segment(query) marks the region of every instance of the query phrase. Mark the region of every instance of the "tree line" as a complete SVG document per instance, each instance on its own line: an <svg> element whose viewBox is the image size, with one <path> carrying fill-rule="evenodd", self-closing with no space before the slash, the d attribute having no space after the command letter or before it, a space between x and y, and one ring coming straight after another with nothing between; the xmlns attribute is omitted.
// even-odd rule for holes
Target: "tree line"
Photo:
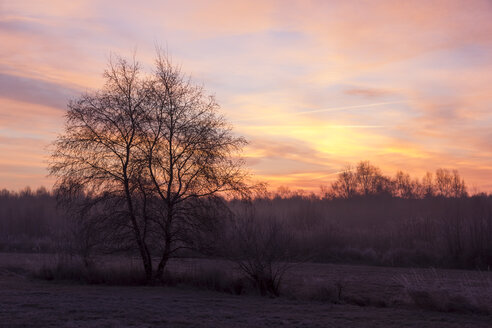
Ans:
<svg viewBox="0 0 492 328"><path fill-rule="evenodd" d="M400 170L392 177L383 175L381 169L373 165L368 161L361 161L356 166L348 165L337 175L337 179L330 185L321 187L322 196L325 198L342 198L346 199L355 197L385 195L409 199L414 199L430 197L439 197L458 198L467 196L467 187L465 181L459 174L457 170L452 170L441 168L437 169L435 173L427 172L421 179L413 178L407 173Z"/></svg>
<svg viewBox="0 0 492 328"><path fill-rule="evenodd" d="M265 249L245 245L266 243L268 234L272 235L270 250L277 249L276 254L296 253L315 261L358 262L371 264L417 266L439 266L469 268L486 268L492 264L492 197L486 194L467 195L462 192L460 198L450 193L442 193L438 178L433 178L427 189L436 191L424 194L402 194L394 191L385 193L354 193L352 198L327 193L309 194L282 188L274 192L260 194L246 201L232 198L219 200L223 207L215 208L211 206L194 211L199 215L194 219L209 223L198 227L188 237L187 246L175 251L171 256L227 256L222 250L233 250L245 254L247 249ZM35 191L28 189L19 192L0 191L0 247L4 250L45 251L68 251L89 258L95 254L106 254L116 251L133 253L136 249L131 243L115 240L110 229L115 228L96 215L83 218L66 212L64 208L57 207L57 194L43 189ZM385 181L397 181L398 173L394 178L386 177ZM447 171L450 177L460 176L455 172ZM331 184L338 185L340 177ZM372 172L381 172L373 167ZM251 237L258 234L259 240ZM364 166L372 165L362 161ZM359 186L355 190L365 190ZM276 243L277 238L284 241Z"/></svg>

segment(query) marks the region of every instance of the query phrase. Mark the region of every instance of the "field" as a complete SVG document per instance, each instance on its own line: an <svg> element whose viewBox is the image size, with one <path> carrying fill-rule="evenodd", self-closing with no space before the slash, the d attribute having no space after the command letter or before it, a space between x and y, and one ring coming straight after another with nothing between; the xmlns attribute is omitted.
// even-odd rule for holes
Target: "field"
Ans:
<svg viewBox="0 0 492 328"><path fill-rule="evenodd" d="M0 327L216 327L422 327L492 327L492 316L482 313L466 313L444 312L422 309L408 303L404 282L414 279L414 284L436 289L438 281L440 290L451 294L462 292L464 282L483 290L489 284L492 274L488 272L392 268L325 264L303 264L295 267L287 277L284 296L277 298L269 298L252 295L235 295L198 289L183 285L171 287L84 285L71 282L54 282L32 279L25 273L35 266L50 260L50 255L34 254L11 254L1 253L0 258ZM188 260L175 260L170 265L170 271L180 272L208 270L212 266L225 266L224 262L208 260ZM337 286L342 288L341 292L343 301L334 303L321 298L311 297L333 288L338 292Z"/></svg>

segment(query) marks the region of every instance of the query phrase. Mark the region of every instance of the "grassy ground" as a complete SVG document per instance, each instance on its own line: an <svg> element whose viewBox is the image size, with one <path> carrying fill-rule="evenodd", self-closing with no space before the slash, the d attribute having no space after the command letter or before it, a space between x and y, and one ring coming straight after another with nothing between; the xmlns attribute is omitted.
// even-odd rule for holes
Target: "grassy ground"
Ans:
<svg viewBox="0 0 492 328"><path fill-rule="evenodd" d="M28 278L23 269L46 260L44 255L0 254L0 327L492 327L492 317L484 314L458 313L446 313L420 309L403 305L360 303L364 306L315 301L293 295L274 299L264 298L252 295L237 296L209 291L201 291L188 287L103 286L83 285L66 282L47 282ZM489 274L474 272L441 270L443 271L422 270L414 271L406 269L318 264L305 264L296 268L288 277L286 288L301 291L340 284L344 294L377 299L396 300L403 297L404 290L399 277L406 276L416 280L420 284L426 284L426 279L435 280L436 276L441 283L457 289L465 275L468 282L479 285ZM202 260L173 261L170 268L178 271L197 270L224 263Z"/></svg>

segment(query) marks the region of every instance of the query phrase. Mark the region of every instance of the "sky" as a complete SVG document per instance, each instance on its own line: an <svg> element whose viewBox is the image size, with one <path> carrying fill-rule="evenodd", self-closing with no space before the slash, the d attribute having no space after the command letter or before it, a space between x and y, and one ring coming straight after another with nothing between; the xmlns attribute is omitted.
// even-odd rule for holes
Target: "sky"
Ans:
<svg viewBox="0 0 492 328"><path fill-rule="evenodd" d="M26 186L50 188L53 183L47 171L51 143L63 129L67 101L85 92L101 88L104 82L102 74L112 53L130 57L136 50L136 58L146 67L151 67L156 45L165 47L176 63L208 92L215 95L227 120L233 124L235 133L250 140L243 153L248 168L257 179L268 182L271 189L280 186L315 191L332 181L340 170L348 164L367 159L391 176L401 169L417 177L440 168L458 169L472 190L492 192L492 1L466 0L422 1L265 1L205 1L130 1L0 0L0 189L18 190Z"/></svg>

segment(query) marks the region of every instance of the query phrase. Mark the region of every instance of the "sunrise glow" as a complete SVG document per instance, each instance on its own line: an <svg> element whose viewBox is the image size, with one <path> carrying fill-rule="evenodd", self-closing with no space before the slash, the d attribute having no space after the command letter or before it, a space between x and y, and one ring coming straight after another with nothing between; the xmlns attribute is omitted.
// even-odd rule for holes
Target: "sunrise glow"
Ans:
<svg viewBox="0 0 492 328"><path fill-rule="evenodd" d="M400 169L417 177L441 167L459 170L470 186L483 191L492 191L492 60L492 3L487 1L142 1L141 6L131 6L131 1L18 1L2 0L0 6L0 187L15 190L25 187L51 186L53 181L47 175L49 145L62 130L67 101L84 92L101 88L103 81L102 74L112 52L131 57L134 52L145 68L151 70L156 45L164 46L175 61L210 93L215 95L227 120L233 124L235 132L250 141L243 153L248 167L256 177L269 183L273 189L281 185L317 191L320 185L329 183L346 164L368 159L390 176Z"/></svg>

